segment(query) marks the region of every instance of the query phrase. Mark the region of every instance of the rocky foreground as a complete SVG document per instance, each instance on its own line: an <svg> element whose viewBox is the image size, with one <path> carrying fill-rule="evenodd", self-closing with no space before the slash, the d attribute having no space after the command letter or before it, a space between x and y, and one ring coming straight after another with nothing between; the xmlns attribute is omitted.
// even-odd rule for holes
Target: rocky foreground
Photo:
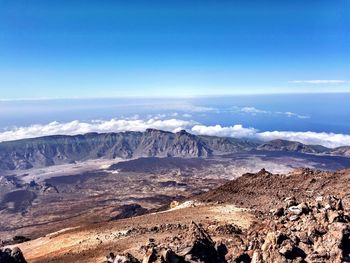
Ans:
<svg viewBox="0 0 350 263"><path fill-rule="evenodd" d="M118 263L135 262L149 263L153 262L182 263L202 262L207 263L237 262L272 263L307 262L312 263L350 262L350 214L348 182L350 182L350 170L345 170L334 173L302 169L287 175L272 174L264 170L256 174L247 174L216 189L195 197L192 201L173 206L171 210L117 221L69 230L18 245L23 251L29 262L109 262Z"/></svg>
<svg viewBox="0 0 350 263"><path fill-rule="evenodd" d="M106 262L209 262L299 262L350 262L350 225L349 206L345 207L341 196L348 200L348 190L345 182L341 185L341 181L347 181L348 171L341 171L337 173L329 173L305 169L300 169L289 175L274 175L264 170L256 174L247 174L217 189L200 196L199 199L211 202L232 202L239 203L251 208L258 220L246 230L242 230L233 225L220 226L228 236L214 243L210 235L210 225L206 227L192 223L187 236L176 236L167 243L158 244L152 240L150 244L139 249L146 251L144 257L137 259L131 255L118 255L110 254ZM338 176L342 175L340 181ZM255 188L259 189L253 192Z"/></svg>
<svg viewBox="0 0 350 263"><path fill-rule="evenodd" d="M219 242L214 242L205 228L193 222L189 227L187 235L170 237L168 243L158 243L151 238L148 244L139 248L144 252L144 257L139 259L130 254L124 254L116 255L112 252L107 258L106 262L121 263L131 262L135 263L140 262L146 263L157 262L180 263L204 262L208 263L215 262L250 262L255 263L272 262L350 262L350 218L343 206L342 200L334 196L329 196L322 198L318 198L309 203L297 201L294 197L286 198L284 202L284 206L278 207L258 224L253 225L246 232L233 225L222 226L215 231L222 231L231 237L227 239L223 239Z"/></svg>

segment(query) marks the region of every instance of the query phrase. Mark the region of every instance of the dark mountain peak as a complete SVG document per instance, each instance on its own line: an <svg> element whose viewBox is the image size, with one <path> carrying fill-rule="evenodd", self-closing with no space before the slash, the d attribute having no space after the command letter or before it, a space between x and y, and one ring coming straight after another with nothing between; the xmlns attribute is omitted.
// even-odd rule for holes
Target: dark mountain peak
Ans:
<svg viewBox="0 0 350 263"><path fill-rule="evenodd" d="M300 142L294 141L290 141L282 139L276 139L269 141L265 144L283 145L288 145L301 144Z"/></svg>
<svg viewBox="0 0 350 263"><path fill-rule="evenodd" d="M258 172L257 173L258 176L267 175L273 175L269 172L264 168L263 168Z"/></svg>
<svg viewBox="0 0 350 263"><path fill-rule="evenodd" d="M172 134L172 133L167 131L151 128L147 128L145 132L146 133L161 134Z"/></svg>
<svg viewBox="0 0 350 263"><path fill-rule="evenodd" d="M183 130L178 131L180 132L176 132L176 134L181 135L193 135L187 132L187 131L183 129Z"/></svg>
<svg viewBox="0 0 350 263"><path fill-rule="evenodd" d="M89 137L93 137L98 135L98 133L96 132L90 132L85 134L82 136Z"/></svg>
<svg viewBox="0 0 350 263"><path fill-rule="evenodd" d="M186 131L187 130L182 130L180 131L175 133L175 136L180 139L191 140L199 142L203 141L199 137Z"/></svg>

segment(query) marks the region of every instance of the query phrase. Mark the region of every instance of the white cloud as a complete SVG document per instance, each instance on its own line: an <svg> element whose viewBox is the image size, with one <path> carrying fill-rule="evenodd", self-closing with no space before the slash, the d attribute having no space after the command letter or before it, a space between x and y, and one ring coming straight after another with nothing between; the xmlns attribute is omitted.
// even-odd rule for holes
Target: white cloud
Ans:
<svg viewBox="0 0 350 263"><path fill-rule="evenodd" d="M350 135L346 134L308 132L278 131L269 131L261 132L254 128L250 127L244 127L239 124L227 127L219 125L208 126L200 124L192 120L168 119L161 120L161 119L152 118L150 119L124 119L96 120L89 122L82 122L77 120L65 123L53 122L46 124L38 124L25 127L16 128L0 132L0 141L6 141L19 139L61 134L70 135L82 134L90 132L101 132L144 131L148 128L151 128L175 132L185 129L192 133L199 135L205 135L229 137L255 139L263 141L267 141L277 139L282 139L301 142L307 144L317 144L329 147L334 147L350 145Z"/></svg>
<svg viewBox="0 0 350 263"><path fill-rule="evenodd" d="M294 81L289 81L289 83L302 84L302 83L309 84L339 84L348 83L348 81L344 80L292 80Z"/></svg>
<svg viewBox="0 0 350 263"><path fill-rule="evenodd" d="M321 145L332 148L342 146L350 146L350 135L346 134L327 133L325 132L320 133L308 131L309 132L304 132L282 131L265 131L267 132L256 133L256 137L264 141L274 140L275 139L282 139L294 141L298 141L305 144L310 144Z"/></svg>
<svg viewBox="0 0 350 263"><path fill-rule="evenodd" d="M246 113L250 113L254 115L259 114L266 114L270 113L269 111L261 110L254 107L244 107L242 108L238 111Z"/></svg>
<svg viewBox="0 0 350 263"><path fill-rule="evenodd" d="M191 130L194 134L203 135L219 136L224 137L238 137L236 138L254 137L257 132L258 131L253 128L244 128L242 125L238 124L233 126L225 127L220 126L222 125L209 126L201 125L197 125L193 126Z"/></svg>
<svg viewBox="0 0 350 263"><path fill-rule="evenodd" d="M292 112L275 112L258 109L252 106L249 107L245 107L241 108L237 107L234 107L235 111L239 111L238 112L250 114L256 116L254 115L261 114L268 114L272 115L276 114L280 115L284 115L287 117L293 117L301 119L306 119L311 117L306 115L302 115Z"/></svg>
<svg viewBox="0 0 350 263"><path fill-rule="evenodd" d="M181 109L185 111L187 110L191 112L195 112L199 113L208 112L218 111L218 109L212 107L196 106L190 106L188 107L184 107Z"/></svg>
<svg viewBox="0 0 350 263"><path fill-rule="evenodd" d="M44 136L51 135L59 135L57 134L71 135L82 134L90 132L101 132L99 133L108 132L135 131L143 131L149 128L157 129L175 132L183 129L187 129L196 124L196 122L176 119L171 119L163 120L152 118L147 120L137 119L113 119L105 121L101 120L96 120L89 122L82 122L77 120L65 123L56 122L52 122L48 124L38 124L25 127L20 127L5 131L0 132L0 141L5 141Z"/></svg>
<svg viewBox="0 0 350 263"><path fill-rule="evenodd" d="M293 141L297 141L306 144L310 144L321 145L332 148L341 146L345 146L350 145L350 135L345 134L327 133L324 132L320 133L308 131L308 132L279 131L272 131L260 132L253 128L246 128L241 125L236 125L228 127L221 127L220 125L210 126L199 125L195 125L191 131L196 134L200 135L225 136L230 137L245 138L256 139L264 141L268 141L278 139L283 139Z"/></svg>
<svg viewBox="0 0 350 263"><path fill-rule="evenodd" d="M277 112L277 114L281 114L285 115L290 118L291 117L295 117L301 119L306 119L310 118L310 116L304 115L300 115L296 113L290 112Z"/></svg>

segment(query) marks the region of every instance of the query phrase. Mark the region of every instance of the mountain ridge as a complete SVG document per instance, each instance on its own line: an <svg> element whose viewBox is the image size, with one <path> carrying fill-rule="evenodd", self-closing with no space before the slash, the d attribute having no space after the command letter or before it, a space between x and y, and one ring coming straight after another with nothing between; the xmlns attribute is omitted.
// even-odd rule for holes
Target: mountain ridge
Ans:
<svg viewBox="0 0 350 263"><path fill-rule="evenodd" d="M0 170L24 170L36 167L44 167L59 164L65 164L83 160L104 158L109 159L119 158L126 159L145 157L160 157L207 158L212 156L232 153L237 152L248 152L253 150L262 151L279 151L296 152L314 154L325 154L345 156L350 156L350 147L345 146L332 149L317 145L308 145L298 142L282 140L276 140L260 143L251 140L234 138L191 134L184 130L175 133L153 129L148 129L144 132L129 131L114 133L90 133L78 135L56 135L2 142L0 144Z"/></svg>

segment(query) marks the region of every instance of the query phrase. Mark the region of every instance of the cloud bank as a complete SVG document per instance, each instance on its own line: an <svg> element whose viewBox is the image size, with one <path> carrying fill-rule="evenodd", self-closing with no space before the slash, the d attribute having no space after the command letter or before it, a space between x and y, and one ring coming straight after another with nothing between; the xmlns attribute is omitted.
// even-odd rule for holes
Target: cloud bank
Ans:
<svg viewBox="0 0 350 263"><path fill-rule="evenodd" d="M324 145L322 146L333 148L341 146L350 146L350 135L344 134L328 133L324 132L320 133L308 131L308 132L279 131L270 131L260 132L254 128L246 128L241 125L237 125L226 127L221 127L220 125L210 126L200 125L196 125L191 129L195 134L204 135L222 136L242 138L248 138L255 139L263 141L268 141L277 139L281 139L293 141L297 141L306 144Z"/></svg>
<svg viewBox="0 0 350 263"><path fill-rule="evenodd" d="M136 117L135 118L123 119L99 120L88 122L82 122L77 120L65 123L53 122L46 124L38 124L25 127L20 127L0 132L0 141L5 141L59 134L70 135L82 134L90 132L97 132L101 133L108 132L137 131L144 131L148 128L151 128L175 132L185 129L194 134L201 135L205 135L229 137L254 139L263 141L267 141L277 139L281 139L297 141L307 144L317 144L332 148L340 146L350 145L350 135L346 134L308 132L282 131L260 131L252 127L244 127L240 124L224 127L220 125L206 126L192 120L170 119L158 119L154 118L142 120Z"/></svg>
<svg viewBox="0 0 350 263"><path fill-rule="evenodd" d="M131 118L128 119L113 119L104 121L102 120L97 120L89 122L82 122L77 120L65 123L53 122L46 124L38 124L25 127L20 127L0 132L0 141L5 141L44 136L51 135L70 135L83 134L91 132L105 133L110 132L137 131L144 131L148 128L152 128L157 129L174 132L184 129L188 129L197 123L193 121L174 119L159 120L161 119L152 118L146 120Z"/></svg>

